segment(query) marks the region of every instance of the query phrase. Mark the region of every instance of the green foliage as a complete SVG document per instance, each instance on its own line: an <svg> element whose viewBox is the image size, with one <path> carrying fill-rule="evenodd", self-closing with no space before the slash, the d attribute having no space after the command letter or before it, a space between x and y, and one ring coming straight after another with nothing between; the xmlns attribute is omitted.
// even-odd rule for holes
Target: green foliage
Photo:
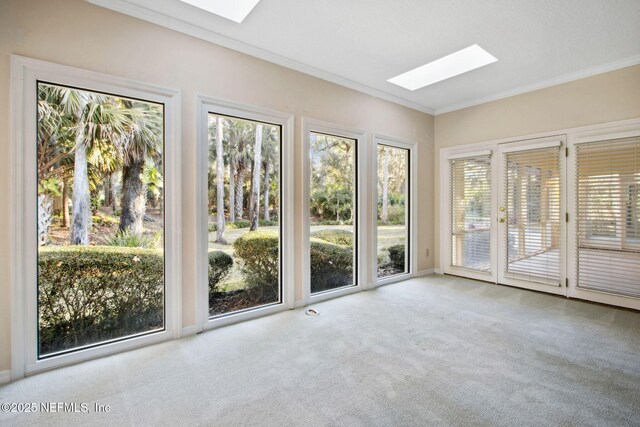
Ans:
<svg viewBox="0 0 640 427"><path fill-rule="evenodd" d="M213 251L208 253L208 275L209 293L218 292L219 290L217 286L221 282L229 275L233 266L233 258L228 254L222 251Z"/></svg>
<svg viewBox="0 0 640 427"><path fill-rule="evenodd" d="M61 179L55 178L41 179L38 184L38 194L45 194L54 196L58 197L61 196L60 187L61 183Z"/></svg>
<svg viewBox="0 0 640 427"><path fill-rule="evenodd" d="M396 267L404 270L405 266L405 244L400 244L398 245L393 245L388 248L390 261Z"/></svg>
<svg viewBox="0 0 640 427"><path fill-rule="evenodd" d="M387 221L385 224L381 219L382 208L379 206L378 213L378 225L401 225L405 224L405 209L404 205L392 205L388 206L387 215Z"/></svg>
<svg viewBox="0 0 640 427"><path fill-rule="evenodd" d="M71 247L40 247L38 260L39 276L38 286L40 355L152 330L163 328L164 290L164 262L162 254L153 250L108 247L75 246Z"/></svg>
<svg viewBox="0 0 640 427"><path fill-rule="evenodd" d="M237 220L234 222L230 222L225 224L225 229L241 229L250 227L250 221L246 220ZM270 226L277 226L279 221L275 220L266 221L264 220L259 220L259 226L263 227ZM213 232L217 231L217 224L211 223L209 226L209 232Z"/></svg>
<svg viewBox="0 0 640 427"><path fill-rule="evenodd" d="M160 196L163 185L163 179L162 175L155 166L152 162L147 162L142 179L143 183L147 186L147 190L154 196L156 197Z"/></svg>
<svg viewBox="0 0 640 427"><path fill-rule="evenodd" d="M273 231L252 231L237 239L233 244L234 251L239 263L240 270L243 275L247 287L262 297L266 295L273 296L277 298L279 293L279 238L277 233Z"/></svg>
<svg viewBox="0 0 640 427"><path fill-rule="evenodd" d="M119 231L110 239L108 244L112 246L127 247L150 248L156 248L161 246L162 240L162 233L158 232L152 236L142 235L138 235L131 233L128 231Z"/></svg>
<svg viewBox="0 0 640 427"><path fill-rule="evenodd" d="M327 242L313 237L310 242L311 272L311 292L317 292L347 286L353 284L353 249L348 247Z"/></svg>
<svg viewBox="0 0 640 427"><path fill-rule="evenodd" d="M326 229L312 232L311 236L316 238L327 242L345 246L353 246L353 240L354 236L352 232L348 230L336 229Z"/></svg>

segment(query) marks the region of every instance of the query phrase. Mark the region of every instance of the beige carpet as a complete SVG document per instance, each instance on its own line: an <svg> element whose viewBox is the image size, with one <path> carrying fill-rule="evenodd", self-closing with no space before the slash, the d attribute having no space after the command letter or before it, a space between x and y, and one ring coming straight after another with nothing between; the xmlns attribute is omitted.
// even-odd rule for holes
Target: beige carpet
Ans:
<svg viewBox="0 0 640 427"><path fill-rule="evenodd" d="M0 387L0 402L86 402L112 405L108 414L0 414L0 425L232 425L315 426L334 425L393 426L397 425L640 426L640 314L511 288L433 275L315 305L322 313L317 317L307 317L300 309L42 374Z"/></svg>

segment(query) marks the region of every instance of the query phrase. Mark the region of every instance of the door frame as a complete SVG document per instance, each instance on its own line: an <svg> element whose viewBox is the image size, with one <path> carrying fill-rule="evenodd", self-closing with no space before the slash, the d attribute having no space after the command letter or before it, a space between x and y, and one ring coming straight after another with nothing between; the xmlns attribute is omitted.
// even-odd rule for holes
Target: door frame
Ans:
<svg viewBox="0 0 640 427"><path fill-rule="evenodd" d="M449 214L449 200L450 188L448 159L452 156L487 150L497 150L498 145L542 138L552 138L561 135L566 135L565 175L566 173L565 210L569 217L566 229L565 295L569 298L585 300L640 310L640 298L619 295L598 291L577 288L576 258L577 250L576 238L575 205L567 202L575 199L575 144L592 142L604 139L614 139L623 137L640 135L640 118L623 120L554 130L517 136L440 148L439 161L440 166L439 185L440 194L439 267L439 271L443 273L496 283L491 277L472 274L467 270L447 267L450 229ZM498 174L496 161L492 158L493 167L492 176ZM542 291L547 292L548 285L543 285Z"/></svg>
<svg viewBox="0 0 640 427"><path fill-rule="evenodd" d="M560 181L560 239L561 245L560 252L559 281L555 283L549 280L532 281L516 277L507 277L506 272L505 255L506 249L505 245L506 239L507 223L499 223L500 212L496 213L495 222L498 232L498 243L496 247L497 255L497 283L512 286L555 294L566 295L566 233L567 223L561 219L566 216L566 192L563 187L563 183L566 183L566 156L561 152L566 146L566 135L555 135L549 137L529 139L499 144L496 160L498 172L497 177L497 209L505 205L506 165L504 156L509 153L557 147L559 151Z"/></svg>

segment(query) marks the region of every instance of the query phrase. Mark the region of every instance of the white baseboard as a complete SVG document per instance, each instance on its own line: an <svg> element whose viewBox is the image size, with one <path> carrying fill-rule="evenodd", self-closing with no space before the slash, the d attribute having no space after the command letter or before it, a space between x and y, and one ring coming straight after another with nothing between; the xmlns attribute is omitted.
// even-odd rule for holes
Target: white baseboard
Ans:
<svg viewBox="0 0 640 427"><path fill-rule="evenodd" d="M0 384L5 384L10 382L11 380L11 372L10 370L6 370L4 371L0 371Z"/></svg>
<svg viewBox="0 0 640 427"><path fill-rule="evenodd" d="M198 333L199 331L199 329L197 325L190 325L192 326L183 327L181 336L184 337L194 335Z"/></svg>
<svg viewBox="0 0 640 427"><path fill-rule="evenodd" d="M443 273L441 269L434 269L434 274L442 275Z"/></svg>
<svg viewBox="0 0 640 427"><path fill-rule="evenodd" d="M420 277L432 274L434 273L434 269L432 268L428 269L422 270L421 271L417 271L414 276L415 277Z"/></svg>

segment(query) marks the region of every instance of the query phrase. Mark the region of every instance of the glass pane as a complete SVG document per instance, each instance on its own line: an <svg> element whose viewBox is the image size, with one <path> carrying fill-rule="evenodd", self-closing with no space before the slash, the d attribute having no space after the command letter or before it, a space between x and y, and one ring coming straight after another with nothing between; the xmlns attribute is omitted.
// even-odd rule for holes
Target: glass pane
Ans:
<svg viewBox="0 0 640 427"><path fill-rule="evenodd" d="M378 163L378 179L377 188L378 194L377 227L378 243L377 241L378 278L382 278L409 272L408 220L409 186L409 150L385 145L378 145L377 149Z"/></svg>
<svg viewBox="0 0 640 427"><path fill-rule="evenodd" d="M164 329L164 207L163 176L164 116L163 105L39 82L38 86L37 151L38 180L38 353L40 358L140 334Z"/></svg>
<svg viewBox="0 0 640 427"><path fill-rule="evenodd" d="M280 262L280 161L281 127L277 125L209 114L209 149L208 194L209 227L208 260L209 312L211 317L281 302Z"/></svg>
<svg viewBox="0 0 640 427"><path fill-rule="evenodd" d="M506 221L507 231L506 272L524 275L529 281L538 278L560 280L560 243L561 232L560 197L560 168L559 157L562 152L556 147L506 153Z"/></svg>
<svg viewBox="0 0 640 427"><path fill-rule="evenodd" d="M311 293L317 293L342 287L354 285L356 231L356 217L357 213L355 172L356 168L356 140L312 132L310 136L310 213L310 257Z"/></svg>
<svg viewBox="0 0 640 427"><path fill-rule="evenodd" d="M450 160L451 200L450 212L451 216L451 266L489 272L491 268L490 260L491 212L491 159L489 155L466 159Z"/></svg>

